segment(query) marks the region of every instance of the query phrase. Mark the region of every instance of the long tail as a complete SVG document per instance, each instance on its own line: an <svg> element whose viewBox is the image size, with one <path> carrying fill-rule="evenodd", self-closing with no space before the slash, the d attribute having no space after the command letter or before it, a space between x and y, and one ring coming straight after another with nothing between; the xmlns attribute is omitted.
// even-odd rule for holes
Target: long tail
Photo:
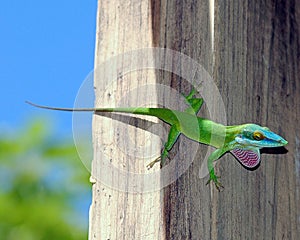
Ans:
<svg viewBox="0 0 300 240"><path fill-rule="evenodd" d="M113 112L113 109L115 108L67 108L53 107L41 105L36 104L29 101L25 101L26 103L35 107L50 110L64 111L75 112L97 112L95 111L104 112Z"/></svg>
<svg viewBox="0 0 300 240"><path fill-rule="evenodd" d="M154 116L171 125L177 125L178 123L178 119L182 114L185 115L190 115L190 114L178 111L165 108L148 108L140 107L118 108L68 108L52 107L48 106L40 105L27 101L26 102L26 103L35 107L36 107L49 110L66 111L73 112L106 112L127 113L143 115Z"/></svg>

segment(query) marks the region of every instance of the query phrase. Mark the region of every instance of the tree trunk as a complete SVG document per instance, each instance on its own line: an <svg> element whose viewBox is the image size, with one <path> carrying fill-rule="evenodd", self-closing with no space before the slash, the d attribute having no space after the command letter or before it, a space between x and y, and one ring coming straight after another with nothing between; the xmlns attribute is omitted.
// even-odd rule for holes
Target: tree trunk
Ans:
<svg viewBox="0 0 300 240"><path fill-rule="evenodd" d="M95 114L93 122L94 159L92 164L93 192L93 200L90 211L90 226L89 239L163 239L162 203L161 195L159 190L153 191L147 188L148 181L153 180L159 182L159 178L147 179L147 161L158 155L160 150L159 138L147 130L152 127L145 121L138 121L142 118L136 118L117 115L100 116ZM152 92L141 86L155 84L155 75L153 70L142 69L144 65L148 65L148 59L134 50L152 46L151 11L151 5L146 1L130 1L117 0L113 1L98 1L98 8L94 81L96 100L95 105L100 107L141 106L156 103L156 96ZM159 165L154 168L159 172Z"/></svg>
<svg viewBox="0 0 300 240"><path fill-rule="evenodd" d="M93 202L91 206L89 239L295 239L299 236L300 202L299 186L300 182L300 128L298 122L300 105L299 82L299 28L300 6L293 1L204 1L161 1L157 0L143 1L110 1L98 0L95 70L95 80L96 107L127 107L161 105L181 110L181 97L179 93L187 94L194 83L205 82L203 72L192 61L173 52L147 49L137 50L152 47L168 48L184 54L201 64L212 77L220 92L225 108L228 126L250 122L266 126L289 141L287 148L263 149L259 168L251 172L244 168L227 152L216 165L216 170L225 188L222 192L217 192L213 185L206 185L207 178L200 172L208 147L200 144L195 148L192 141L182 136L171 151L167 166L174 164L174 172L165 172L157 166L148 171L146 165L157 157L162 146L167 137L168 126L154 118L112 114L103 116L95 115L93 121L94 158L92 167L93 187ZM220 110L212 109L208 103L215 101L215 105L220 104L216 95L208 96L199 90L207 105L201 109L199 115L209 118L216 113L220 115ZM188 78L193 78L195 82L191 83ZM172 61L161 63L162 59ZM165 71L169 65L173 69ZM181 166L187 162L186 169Z"/></svg>

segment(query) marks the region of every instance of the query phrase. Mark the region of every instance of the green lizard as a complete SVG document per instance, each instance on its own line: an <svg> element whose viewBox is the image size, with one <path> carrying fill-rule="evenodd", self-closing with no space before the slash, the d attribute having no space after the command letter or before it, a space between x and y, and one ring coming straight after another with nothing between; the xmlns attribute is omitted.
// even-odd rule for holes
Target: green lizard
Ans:
<svg viewBox="0 0 300 240"><path fill-rule="evenodd" d="M194 98L195 92L194 88L190 94L185 97L186 101L189 106L184 112L163 108L146 108L142 107L120 108L80 108L76 109L70 108L61 108L38 105L27 101L27 103L36 107L53 110L68 111L81 111L106 112L129 113L134 114L154 116L167 123L171 126L169 133L167 142L165 144L160 157L146 166L150 168L157 162L161 162L162 167L169 153L181 133L191 139L198 142L215 147L216 149L208 158L207 162L209 174L209 179L206 184L212 181L219 191L222 186L217 177L214 170L213 162L220 158L225 152L230 152L238 159L241 164L247 168L255 168L260 162L260 153L259 149L266 147L278 147L286 145L288 142L280 136L274 133L267 128L254 124L246 124L231 126L225 126L207 119L198 117L196 115L200 109L203 103L203 98Z"/></svg>

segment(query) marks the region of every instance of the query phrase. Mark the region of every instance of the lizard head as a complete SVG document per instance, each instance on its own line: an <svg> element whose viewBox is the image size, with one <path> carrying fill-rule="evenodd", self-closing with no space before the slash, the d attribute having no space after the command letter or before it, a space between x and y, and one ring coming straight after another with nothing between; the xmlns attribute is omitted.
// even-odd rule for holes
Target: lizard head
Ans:
<svg viewBox="0 0 300 240"><path fill-rule="evenodd" d="M230 142L230 146L231 150L230 151L239 161L242 165L248 168L253 168L259 165L260 161L260 153L259 149L266 147L279 147L284 146L288 143L285 139L280 136L276 134L266 127L264 127L254 124L244 124L244 125L229 127L228 130L233 133L232 136L233 140Z"/></svg>
<svg viewBox="0 0 300 240"><path fill-rule="evenodd" d="M239 145L257 148L270 147L278 147L286 145L288 143L285 139L271 131L267 127L263 127L255 124L244 124L246 125L242 125L242 127L239 133L235 136L235 140Z"/></svg>

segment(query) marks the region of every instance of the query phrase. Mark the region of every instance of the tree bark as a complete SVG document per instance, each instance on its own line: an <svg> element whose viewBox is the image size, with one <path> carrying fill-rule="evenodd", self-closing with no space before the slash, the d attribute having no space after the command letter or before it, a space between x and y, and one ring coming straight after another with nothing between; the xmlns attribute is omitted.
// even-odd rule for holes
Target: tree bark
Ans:
<svg viewBox="0 0 300 240"><path fill-rule="evenodd" d="M299 125L297 121L299 117L300 84L299 77L299 25L296 20L300 17L300 6L293 1L217 1L216 6L216 33L217 37L216 48L216 55L215 78L223 94L223 98L227 107L228 124L251 122L268 127L288 140L289 144L284 148L261 150L261 163L258 169L254 171L247 171L228 154L220 163L222 180L226 188L218 201L218 228L217 239L296 239L300 232L299 223L300 209L299 180Z"/></svg>
<svg viewBox="0 0 300 240"><path fill-rule="evenodd" d="M115 115L110 116L111 118L95 115L93 121L94 157L92 166L93 190L93 200L90 210L90 224L89 239L163 239L161 206L162 202L160 191L154 191L150 193L144 193L143 184L147 185L146 180L140 180L136 190L134 174L147 174L146 164L150 157L157 156L160 150L159 143L159 138L142 129L147 129L147 125L134 118L119 118ZM151 15L151 5L146 1L124 1L120 0L110 1L103 1L99 0L98 7L95 65L94 78L95 93L96 97L95 105L100 107L129 106L140 106L146 103L155 104L156 97L138 88L145 84L155 84L155 74L150 70L134 70L135 65L147 61L141 56L134 56L134 50L152 46ZM134 126L139 123L139 128Z"/></svg>

